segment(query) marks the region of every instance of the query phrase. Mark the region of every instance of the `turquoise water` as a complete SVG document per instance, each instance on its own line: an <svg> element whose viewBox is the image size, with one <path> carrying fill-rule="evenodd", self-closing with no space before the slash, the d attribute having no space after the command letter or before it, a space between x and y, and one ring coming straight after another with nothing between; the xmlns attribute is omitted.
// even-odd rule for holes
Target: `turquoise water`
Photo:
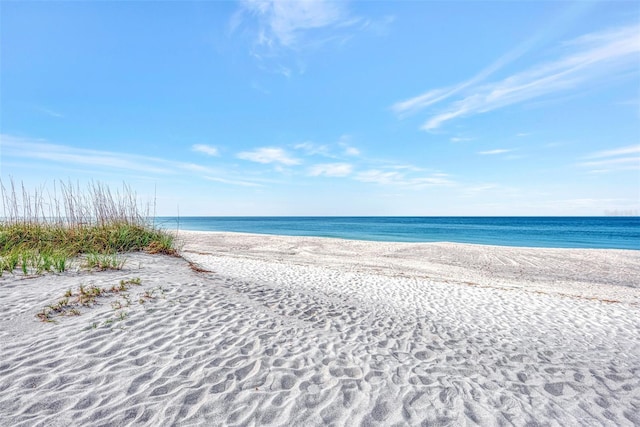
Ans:
<svg viewBox="0 0 640 427"><path fill-rule="evenodd" d="M204 231L223 231L300 236L316 236L360 240L406 242L450 242L514 246L565 248L611 248L640 250L640 217L179 217L157 217L155 223L165 228Z"/></svg>

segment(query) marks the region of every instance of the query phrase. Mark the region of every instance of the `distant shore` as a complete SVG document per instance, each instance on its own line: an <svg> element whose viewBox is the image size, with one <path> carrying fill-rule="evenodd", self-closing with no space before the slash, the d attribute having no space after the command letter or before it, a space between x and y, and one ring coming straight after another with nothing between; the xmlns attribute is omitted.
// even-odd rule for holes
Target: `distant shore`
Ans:
<svg viewBox="0 0 640 427"><path fill-rule="evenodd" d="M6 305L0 316L0 414L11 425L77 424L196 425L462 425L466 424L639 425L640 307L640 255L639 251L516 248L446 243L388 243L319 238L180 231L176 237L183 259L164 255L128 254L122 271L73 272L29 278L8 274L0 276L0 298ZM40 323L34 315L41 306L52 303L67 289L82 286L107 286L135 278L140 279L127 298L112 296L75 316L58 318L56 323Z"/></svg>

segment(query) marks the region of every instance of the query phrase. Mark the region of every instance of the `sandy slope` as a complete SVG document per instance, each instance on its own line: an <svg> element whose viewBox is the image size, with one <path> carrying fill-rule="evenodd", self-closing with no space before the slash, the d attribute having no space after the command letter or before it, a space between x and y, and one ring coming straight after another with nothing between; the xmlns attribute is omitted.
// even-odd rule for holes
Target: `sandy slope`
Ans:
<svg viewBox="0 0 640 427"><path fill-rule="evenodd" d="M0 372L0 425L532 425L640 425L640 313L639 302L640 253L629 251L577 251L501 248L450 244L418 245L354 242L325 239L182 232L184 257L207 272L195 272L184 259L138 254L129 256L123 272L71 273L34 278L6 275L0 278ZM78 284L107 286L138 276L143 284L130 290L132 305L116 311L112 307L113 296L75 317L63 317L56 323L38 323L35 313ZM154 290L154 297L141 304L137 301L146 290Z"/></svg>

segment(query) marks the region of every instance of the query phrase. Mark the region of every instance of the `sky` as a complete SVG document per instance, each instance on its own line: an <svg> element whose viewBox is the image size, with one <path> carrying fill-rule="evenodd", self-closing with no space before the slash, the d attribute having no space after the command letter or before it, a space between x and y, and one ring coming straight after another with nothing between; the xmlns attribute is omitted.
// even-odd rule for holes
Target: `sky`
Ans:
<svg viewBox="0 0 640 427"><path fill-rule="evenodd" d="M47 192L57 180L75 183L99 182L118 189L126 182L143 201L153 201L157 216L283 216L584 215L637 214L640 210L640 3L632 1L275 1L247 0L243 1L104 1L70 2L2 1L0 5L0 178L6 187L11 180Z"/></svg>

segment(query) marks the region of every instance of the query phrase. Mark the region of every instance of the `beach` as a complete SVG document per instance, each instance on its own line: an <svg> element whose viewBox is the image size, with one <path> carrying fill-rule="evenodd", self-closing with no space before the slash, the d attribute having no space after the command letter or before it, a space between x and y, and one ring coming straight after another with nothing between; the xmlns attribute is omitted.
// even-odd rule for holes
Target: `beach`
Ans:
<svg viewBox="0 0 640 427"><path fill-rule="evenodd" d="M195 426L226 425L319 426L490 425L599 425L640 426L640 251L625 250L524 248L445 243L395 243L231 233L180 231L177 236L180 257L129 253L122 269L90 272L80 268L61 273L29 277L4 272L0 282L0 400L0 425L25 426L112 425ZM136 278L141 283L123 292L104 295L92 307L79 307L80 315L54 317L55 322L41 322L36 316L46 305L55 304L66 291L84 286L110 287Z"/></svg>

